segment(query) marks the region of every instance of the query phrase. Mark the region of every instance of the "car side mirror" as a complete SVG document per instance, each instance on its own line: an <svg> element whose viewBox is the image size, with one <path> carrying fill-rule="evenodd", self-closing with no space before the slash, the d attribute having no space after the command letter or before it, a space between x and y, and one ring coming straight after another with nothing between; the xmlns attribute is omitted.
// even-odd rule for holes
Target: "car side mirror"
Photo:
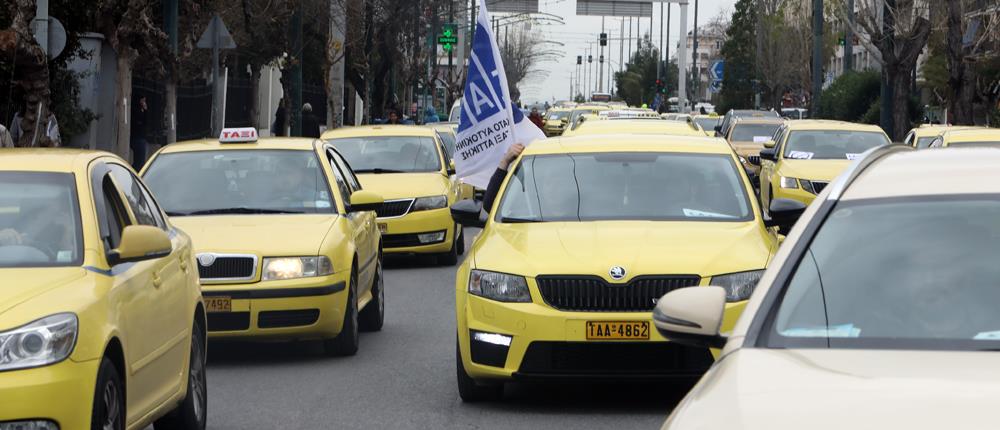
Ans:
<svg viewBox="0 0 1000 430"><path fill-rule="evenodd" d="M349 206L347 209L349 213L368 211L374 211L380 208L384 202L383 196L373 192L364 190L359 190L351 194L350 199Z"/></svg>
<svg viewBox="0 0 1000 430"><path fill-rule="evenodd" d="M776 142L773 140L768 140L763 143L764 148L773 148L776 146Z"/></svg>
<svg viewBox="0 0 1000 430"><path fill-rule="evenodd" d="M722 129L721 124L719 125L717 125L714 127L714 131L718 133L721 133Z"/></svg>
<svg viewBox="0 0 1000 430"><path fill-rule="evenodd" d="M467 199L459 201L452 205L450 209L453 220L459 224L469 227L476 227L481 228L485 227L486 220L482 213L482 202Z"/></svg>
<svg viewBox="0 0 1000 430"><path fill-rule="evenodd" d="M781 234L787 234L798 220L806 209L806 205L799 201L790 199L778 198L772 201L768 210L771 219L765 222L768 227L777 226Z"/></svg>
<svg viewBox="0 0 1000 430"><path fill-rule="evenodd" d="M777 156L776 152L774 148L766 148L761 150L759 154L759 159L764 160L777 161Z"/></svg>
<svg viewBox="0 0 1000 430"><path fill-rule="evenodd" d="M687 287L672 291L661 297L653 311L653 323L660 334L669 340L684 345L696 347L721 348L725 345L727 338L720 333L726 302L726 291L723 287L708 286L706 287Z"/></svg>
<svg viewBox="0 0 1000 430"><path fill-rule="evenodd" d="M140 225L129 225L124 228L118 248L111 251L108 256L108 263L112 266L123 263L144 261L168 256L172 251L172 244L166 232L156 226Z"/></svg>

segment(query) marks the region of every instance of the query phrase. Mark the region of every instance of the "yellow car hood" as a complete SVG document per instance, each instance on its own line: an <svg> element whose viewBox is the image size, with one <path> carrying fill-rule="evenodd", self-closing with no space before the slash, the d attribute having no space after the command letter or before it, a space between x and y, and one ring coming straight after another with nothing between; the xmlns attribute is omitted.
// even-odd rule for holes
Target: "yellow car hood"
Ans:
<svg viewBox="0 0 1000 430"><path fill-rule="evenodd" d="M401 173L379 174L359 174L358 178L365 189L377 193L386 200L421 197L440 195L448 195L449 179L437 171L428 173Z"/></svg>
<svg viewBox="0 0 1000 430"><path fill-rule="evenodd" d="M799 160L783 159L778 170L778 174L782 176L802 179L824 181L831 181L848 168L851 162L850 160Z"/></svg>
<svg viewBox="0 0 1000 430"><path fill-rule="evenodd" d="M221 215L172 217L171 222L191 236L196 251L256 253L260 255L275 256L316 255L324 239L339 215L333 214L290 214L288 215Z"/></svg>
<svg viewBox="0 0 1000 430"><path fill-rule="evenodd" d="M755 143L751 141L734 141L730 143L737 153L742 156L753 155L758 155L759 153L764 147L762 143Z"/></svg>
<svg viewBox="0 0 1000 430"><path fill-rule="evenodd" d="M0 279L6 280L0 288L0 314L24 302L51 290L65 285L81 278L88 273L84 268L78 266L74 267L22 268L10 268L0 269ZM1 330L8 327L0 327Z"/></svg>
<svg viewBox="0 0 1000 430"><path fill-rule="evenodd" d="M615 265L626 268L626 280L641 274L697 274L703 277L764 268L769 257L769 251L766 232L754 222L735 223L729 222L703 222L599 221L595 222L557 222L510 224L492 224L491 233L481 238L475 251L475 264L481 269L531 276L546 274L579 275L596 275L610 281L609 269Z"/></svg>
<svg viewBox="0 0 1000 430"><path fill-rule="evenodd" d="M1000 371L996 365L998 352L965 352L837 349L781 349L743 348L722 359L688 395L663 428L668 429L737 429L758 430L813 429L819 430L862 429L900 429L985 428L996 422L996 400L1000 395Z"/></svg>

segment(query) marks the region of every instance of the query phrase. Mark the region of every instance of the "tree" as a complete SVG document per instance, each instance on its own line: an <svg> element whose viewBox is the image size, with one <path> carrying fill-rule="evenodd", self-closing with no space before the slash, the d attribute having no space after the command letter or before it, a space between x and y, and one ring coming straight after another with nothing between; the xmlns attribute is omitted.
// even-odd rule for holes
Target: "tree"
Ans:
<svg viewBox="0 0 1000 430"><path fill-rule="evenodd" d="M53 142L43 132L49 113L50 92L48 58L33 36L30 24L35 15L36 7L35 0L16 0L14 6L10 27L0 32L0 55L4 58L14 58L12 66L17 72L20 87L24 94L25 108L21 126L24 132L15 146L53 146Z"/></svg>
<svg viewBox="0 0 1000 430"><path fill-rule="evenodd" d="M720 102L717 110L721 112L736 108L747 108L753 106L754 86L756 80L755 45L756 14L754 0L738 0L733 13L730 26L726 33L727 38L722 47L721 54L724 59L724 68L722 89L720 93Z"/></svg>
<svg viewBox="0 0 1000 430"><path fill-rule="evenodd" d="M824 90L820 99L820 107L819 118L856 122L862 121L867 113L871 110L873 105L878 105L879 99L880 73L873 71L864 71L862 72L849 72L842 75L835 80Z"/></svg>
<svg viewBox="0 0 1000 430"><path fill-rule="evenodd" d="M509 26L503 29L503 36L497 34L501 57L504 65L512 101L519 101L521 92L519 86L528 76L533 76L543 80L546 73L538 68L541 63L556 56L555 52L543 48L544 44L542 37L539 33L531 31L531 26L524 23ZM561 51L557 54L561 56Z"/></svg>
<svg viewBox="0 0 1000 430"><path fill-rule="evenodd" d="M994 7L990 13L984 7L981 13L970 19L966 17L968 1L958 0L947 0L947 35L945 49L949 74L948 78L949 90L948 105L952 123L963 125L974 125L974 103L985 98L979 88L983 80L978 78L976 72L977 60L985 60L985 46L990 37L1000 30L1000 12ZM979 31L969 34L969 26L972 22L977 24Z"/></svg>
<svg viewBox="0 0 1000 430"><path fill-rule="evenodd" d="M618 96L632 106L638 106L651 103L654 99L656 93L657 63L660 57L658 49L651 44L648 38L644 38L636 51L632 55L625 70L615 74L615 79ZM676 74L673 82L676 86Z"/></svg>

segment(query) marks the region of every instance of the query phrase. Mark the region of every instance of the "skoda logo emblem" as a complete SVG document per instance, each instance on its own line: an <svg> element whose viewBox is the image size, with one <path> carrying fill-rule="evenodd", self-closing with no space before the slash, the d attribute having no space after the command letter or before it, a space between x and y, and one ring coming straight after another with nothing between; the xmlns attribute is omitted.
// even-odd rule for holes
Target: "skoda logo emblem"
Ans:
<svg viewBox="0 0 1000 430"><path fill-rule="evenodd" d="M619 280L623 279L626 275L626 269L620 266L614 266L610 268L609 273L610 277L614 280Z"/></svg>
<svg viewBox="0 0 1000 430"><path fill-rule="evenodd" d="M206 267L213 265L217 257L213 254L207 253L197 255L198 262L201 266Z"/></svg>

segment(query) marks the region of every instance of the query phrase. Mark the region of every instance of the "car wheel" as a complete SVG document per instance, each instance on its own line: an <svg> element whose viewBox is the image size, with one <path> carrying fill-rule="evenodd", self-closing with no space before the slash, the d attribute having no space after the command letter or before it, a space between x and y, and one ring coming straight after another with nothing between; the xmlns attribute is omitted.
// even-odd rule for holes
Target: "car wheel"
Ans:
<svg viewBox="0 0 1000 430"><path fill-rule="evenodd" d="M457 383L460 396L463 402L471 403L476 402L498 400L502 398L504 387L502 383L498 383L489 385L482 385L468 375L464 367L460 346L456 340L456 359Z"/></svg>
<svg viewBox="0 0 1000 430"><path fill-rule="evenodd" d="M360 313L359 321L361 330L368 332L380 331L384 323L384 305L385 301L384 296L384 286L382 266L382 258L380 253L376 263L376 269L372 287L372 299Z"/></svg>
<svg viewBox="0 0 1000 430"><path fill-rule="evenodd" d="M92 410L91 430L123 430L125 426L125 411L126 405L123 380L112 362L107 358L103 358L99 368Z"/></svg>
<svg viewBox="0 0 1000 430"><path fill-rule="evenodd" d="M457 249L457 255L464 255L466 248L465 240L464 235L464 229L462 225L458 224L456 227L456 231L458 231L458 238L456 243Z"/></svg>
<svg viewBox="0 0 1000 430"><path fill-rule="evenodd" d="M205 430L207 421L207 386L205 341L200 322L195 322L192 335L187 387L187 395L180 405L173 411L154 423L154 430Z"/></svg>
<svg viewBox="0 0 1000 430"><path fill-rule="evenodd" d="M334 338L324 340L324 350L327 355L336 356L352 356L357 353L359 342L358 317L358 309L356 296L357 272L352 270L348 288L348 294L346 308L344 314L344 320L341 332Z"/></svg>
<svg viewBox="0 0 1000 430"><path fill-rule="evenodd" d="M457 242L452 244L451 249L447 252L437 255L437 264L445 266L453 266L457 264L458 260L458 246Z"/></svg>

